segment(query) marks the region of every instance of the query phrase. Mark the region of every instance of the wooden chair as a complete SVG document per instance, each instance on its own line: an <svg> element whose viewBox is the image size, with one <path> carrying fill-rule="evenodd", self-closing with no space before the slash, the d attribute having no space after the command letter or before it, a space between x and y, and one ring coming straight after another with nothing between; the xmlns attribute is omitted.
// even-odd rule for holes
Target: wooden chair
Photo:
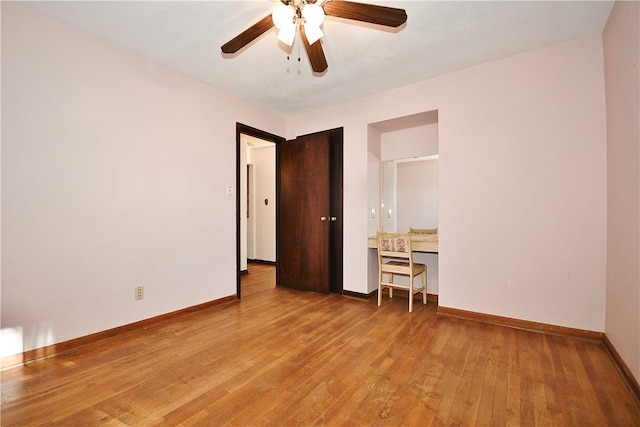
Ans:
<svg viewBox="0 0 640 427"><path fill-rule="evenodd" d="M384 289L388 287L390 299L393 297L393 288L406 289L409 293L409 312L412 312L413 306L413 295L422 291L423 295L423 304L427 304L427 296L426 265L413 262L413 257L410 233L386 233L376 232L377 242L379 275L378 286L378 307L382 302L382 294ZM409 285L399 284L394 282L394 275L408 276L409 280ZM414 277L421 274L421 287L414 286ZM388 277L388 281L384 280L385 273Z"/></svg>

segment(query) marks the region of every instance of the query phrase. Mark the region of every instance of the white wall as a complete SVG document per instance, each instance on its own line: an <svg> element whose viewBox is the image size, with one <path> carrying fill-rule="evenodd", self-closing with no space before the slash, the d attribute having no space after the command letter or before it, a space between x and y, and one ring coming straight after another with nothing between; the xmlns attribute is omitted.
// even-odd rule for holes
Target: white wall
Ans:
<svg viewBox="0 0 640 427"><path fill-rule="evenodd" d="M254 176L253 207L252 212L254 216L255 225L253 238L255 243L254 259L264 261L276 262L276 198L275 143L268 146L257 148L251 148L250 153L251 162L254 166ZM265 205L265 199L269 201Z"/></svg>
<svg viewBox="0 0 640 427"><path fill-rule="evenodd" d="M284 134L284 120L146 59L13 4L2 1L2 343L2 356L33 349L235 294L236 290L236 198L226 196L226 185L235 185L236 121L276 134ZM145 285L145 299L134 302L135 285Z"/></svg>
<svg viewBox="0 0 640 427"><path fill-rule="evenodd" d="M366 294L370 290L363 279L367 275L369 252L366 247L368 202L368 124L438 109L440 207L439 302L441 306L594 331L604 331L606 194L604 96L602 45L601 36L593 36L489 63L332 108L287 120L287 137L344 126L344 202L344 277L345 289Z"/></svg>
<svg viewBox="0 0 640 427"><path fill-rule="evenodd" d="M607 120L607 252L606 334L637 380L640 380L640 73L639 69L640 55L640 2L615 2L603 34L605 69Z"/></svg>

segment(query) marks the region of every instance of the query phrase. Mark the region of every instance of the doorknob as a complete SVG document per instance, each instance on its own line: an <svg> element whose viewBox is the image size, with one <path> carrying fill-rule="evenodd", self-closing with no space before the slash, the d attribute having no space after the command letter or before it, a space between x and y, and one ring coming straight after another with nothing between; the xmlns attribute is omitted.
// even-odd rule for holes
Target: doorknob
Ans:
<svg viewBox="0 0 640 427"><path fill-rule="evenodd" d="M327 219L327 217L326 216L322 216L320 219L322 220L320 221L326 221Z"/></svg>
<svg viewBox="0 0 640 427"><path fill-rule="evenodd" d="M337 217L333 216L329 219L333 222L337 221Z"/></svg>

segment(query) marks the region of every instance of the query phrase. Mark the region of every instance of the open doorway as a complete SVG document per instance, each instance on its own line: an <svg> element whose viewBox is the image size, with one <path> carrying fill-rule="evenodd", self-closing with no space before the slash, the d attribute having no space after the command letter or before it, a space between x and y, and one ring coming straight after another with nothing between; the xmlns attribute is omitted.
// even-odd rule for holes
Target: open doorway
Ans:
<svg viewBox="0 0 640 427"><path fill-rule="evenodd" d="M236 227L237 289L237 298L241 298L241 274L248 271L248 261L252 260L275 265L276 229L276 222L275 145L285 139L278 136L238 123L236 129L237 154L236 201L236 215L237 223Z"/></svg>
<svg viewBox="0 0 640 427"><path fill-rule="evenodd" d="M241 199L241 271L246 271L248 262L258 262L275 264L276 258L276 211L275 207L276 191L275 166L275 143L243 134L241 138L245 155L246 173L241 178L240 193L247 195Z"/></svg>

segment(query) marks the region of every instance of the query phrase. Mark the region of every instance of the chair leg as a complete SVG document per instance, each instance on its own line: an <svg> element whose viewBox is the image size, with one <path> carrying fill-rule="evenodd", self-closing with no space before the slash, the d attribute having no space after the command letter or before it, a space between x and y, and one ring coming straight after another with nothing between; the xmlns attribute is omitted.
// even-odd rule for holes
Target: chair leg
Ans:
<svg viewBox="0 0 640 427"><path fill-rule="evenodd" d="M422 273L423 295L423 304L427 305L427 273L426 271Z"/></svg>
<svg viewBox="0 0 640 427"><path fill-rule="evenodd" d="M409 299L409 312L411 313L413 308L414 282L414 276L412 275L410 275L410 280Z"/></svg>
<svg viewBox="0 0 640 427"><path fill-rule="evenodd" d="M383 286L382 288L383 273L381 272L379 273L378 290L378 307L380 307L382 302L382 298Z"/></svg>
<svg viewBox="0 0 640 427"><path fill-rule="evenodd" d="M393 286L389 286L389 297L390 299L393 298ZM393 284L394 282L394 278L393 273L388 273L390 278L389 279L389 283Z"/></svg>

